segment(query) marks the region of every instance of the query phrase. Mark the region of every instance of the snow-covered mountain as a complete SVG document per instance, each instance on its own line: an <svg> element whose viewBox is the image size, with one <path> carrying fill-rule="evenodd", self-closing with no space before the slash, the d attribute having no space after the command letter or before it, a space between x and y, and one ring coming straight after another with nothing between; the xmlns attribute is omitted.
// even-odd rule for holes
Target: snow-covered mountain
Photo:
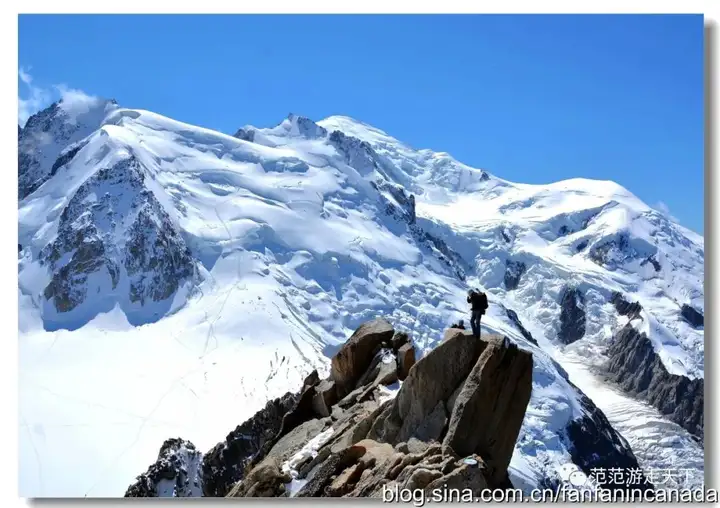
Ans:
<svg viewBox="0 0 720 508"><path fill-rule="evenodd" d="M232 136L97 99L76 104L58 103L30 118L19 134L20 462L21 496L119 496L156 456L163 441L180 435L206 451L272 399L298 389L311 369L327 374L329 357L359 324L381 314L410 335L418 350L430 351L450 323L466 316L468 287L487 290L491 304L482 329L503 334L534 354L533 391L511 465L512 482L525 488L555 481L563 464L608 468L637 459L642 467L692 468L694 483L702 482L704 240L612 182L575 179L541 186L514 183L456 161L449 154L415 149L362 122L338 115L316 122L293 114L269 130L246 126Z"/></svg>

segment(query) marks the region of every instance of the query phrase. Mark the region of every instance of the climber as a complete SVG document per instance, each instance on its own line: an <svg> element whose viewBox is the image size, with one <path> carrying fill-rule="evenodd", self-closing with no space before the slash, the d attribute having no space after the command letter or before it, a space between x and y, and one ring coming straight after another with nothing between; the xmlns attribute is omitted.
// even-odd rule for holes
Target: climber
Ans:
<svg viewBox="0 0 720 508"><path fill-rule="evenodd" d="M487 295L483 292L472 289L468 291L467 302L471 304L471 320L470 322L473 334L476 338L480 337L481 318L488 306L488 302Z"/></svg>

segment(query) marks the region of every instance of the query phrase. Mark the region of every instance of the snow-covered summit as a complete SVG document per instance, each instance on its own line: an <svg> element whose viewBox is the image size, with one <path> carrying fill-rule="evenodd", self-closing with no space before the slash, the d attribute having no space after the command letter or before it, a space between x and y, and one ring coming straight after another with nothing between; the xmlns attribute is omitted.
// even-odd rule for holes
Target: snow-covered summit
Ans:
<svg viewBox="0 0 720 508"><path fill-rule="evenodd" d="M75 145L100 127L107 114L118 107L116 101L99 99L77 94L71 94L29 118L24 127L19 130L18 144L19 158L19 200L32 192L57 171L64 159L60 157L76 149Z"/></svg>

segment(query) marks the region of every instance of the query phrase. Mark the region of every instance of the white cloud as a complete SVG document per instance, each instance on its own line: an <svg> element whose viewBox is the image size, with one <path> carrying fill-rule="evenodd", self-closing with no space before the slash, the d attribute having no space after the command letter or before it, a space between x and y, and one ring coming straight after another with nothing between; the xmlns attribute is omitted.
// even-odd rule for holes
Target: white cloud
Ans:
<svg viewBox="0 0 720 508"><path fill-rule="evenodd" d="M676 218L670 213L670 209L666 203L662 201L658 201L655 205L654 208L658 211L664 215L669 219L675 222L679 222L677 218Z"/></svg>
<svg viewBox="0 0 720 508"><path fill-rule="evenodd" d="M32 76L22 67L17 70L19 78L25 86L25 93L19 90L18 101L18 122L22 127L30 116L40 110L52 103L52 94L49 90L36 86L32 84ZM25 98L20 96L25 94Z"/></svg>
<svg viewBox="0 0 720 508"><path fill-rule="evenodd" d="M89 95L80 90L70 88L65 85L56 85L55 88L59 93L62 100L60 107L69 115L69 121L74 122L78 115L88 112L91 108L99 103L100 99L97 97Z"/></svg>
<svg viewBox="0 0 720 508"><path fill-rule="evenodd" d="M18 100L18 123L23 127L28 118L37 112L47 107L58 99L62 100L61 106L68 114L72 122L77 116L89 111L91 107L97 104L100 99L77 89L70 88L66 85L62 84L45 87L33 85L33 78L28 68L19 67L18 76L23 85L19 91Z"/></svg>
<svg viewBox="0 0 720 508"><path fill-rule="evenodd" d="M25 70L22 67L18 70L19 76L22 82L29 86L32 82L32 76L28 73L29 69L29 67L27 71Z"/></svg>

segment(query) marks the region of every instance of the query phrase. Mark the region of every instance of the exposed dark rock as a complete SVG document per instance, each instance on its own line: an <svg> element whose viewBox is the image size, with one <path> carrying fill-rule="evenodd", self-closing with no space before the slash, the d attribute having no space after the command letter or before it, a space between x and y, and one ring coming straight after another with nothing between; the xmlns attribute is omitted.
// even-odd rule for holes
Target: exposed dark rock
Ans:
<svg viewBox="0 0 720 508"><path fill-rule="evenodd" d="M579 242L578 243L575 248L577 252L579 252L583 250L587 247L588 243L588 241L587 240L583 240Z"/></svg>
<svg viewBox="0 0 720 508"><path fill-rule="evenodd" d="M410 225L416 224L416 205L414 195L407 193L402 186L383 181L373 182L373 185L379 192L384 205L386 213L406 222ZM388 199L383 193L390 194Z"/></svg>
<svg viewBox="0 0 720 508"><path fill-rule="evenodd" d="M31 116L18 134L18 199L21 200L36 190L51 177L60 166L68 162L75 154L69 155L68 152L75 143L79 143L99 127L106 113L117 105L110 101L96 100L86 112L69 114L62 101L58 101ZM63 162L63 152L67 159Z"/></svg>
<svg viewBox="0 0 720 508"><path fill-rule="evenodd" d="M120 264L124 266L129 279L127 299L131 302L160 301L168 299L186 281L196 277L195 262L185 242L162 205L145 186L145 172L135 158L131 157L97 172L79 187L61 214L56 239L44 248L40 256L41 260L51 268L52 278L44 292L45 298L52 301L58 313L70 311L85 301L89 290L88 279L91 274L97 273L106 278L109 287L117 289L120 276ZM122 250L118 247L116 236L118 227L127 227L126 234L128 238ZM126 216L134 216L132 224L124 225Z"/></svg>
<svg viewBox="0 0 720 508"><path fill-rule="evenodd" d="M290 113L287 118L293 125L297 127L298 132L301 136L313 139L323 137L327 135L327 130L320 126L312 120L306 117Z"/></svg>
<svg viewBox="0 0 720 508"><path fill-rule="evenodd" d="M255 134L255 130L251 128L241 128L232 136L239 139L250 142L254 142Z"/></svg>
<svg viewBox="0 0 720 508"><path fill-rule="evenodd" d="M630 320L640 317L640 313L642 310L642 306L637 302L630 302L625 299L621 293L617 292L613 292L611 299L611 301L620 315L627 316Z"/></svg>
<svg viewBox="0 0 720 508"><path fill-rule="evenodd" d="M376 153L369 143L348 135L336 130L331 133L328 138L329 141L343 157L344 162L355 169L363 175L367 175L376 170L380 169L377 162L378 158Z"/></svg>
<svg viewBox="0 0 720 508"><path fill-rule="evenodd" d="M406 332L399 331L395 331L395 332L391 340L391 344L393 351L397 353L402 346L410 341L409 336Z"/></svg>
<svg viewBox="0 0 720 508"><path fill-rule="evenodd" d="M626 440L614 430L605 416L590 399L578 390L580 400L584 414L581 418L571 421L566 430L567 438L572 444L570 449L572 460L587 476L594 475L593 469L601 469L609 472L613 468L619 468L625 471L632 469L641 470L638 462ZM646 482L644 478L640 478L637 485L629 485L623 481L616 482L613 475L607 474L605 478L604 488L616 490L625 490L633 488L647 489L653 487Z"/></svg>
<svg viewBox="0 0 720 508"><path fill-rule="evenodd" d="M637 253L630 245L628 233L619 233L617 237L599 242L590 249L588 256L593 262L610 270L614 270L627 261L636 257Z"/></svg>
<svg viewBox="0 0 720 508"><path fill-rule="evenodd" d="M704 327L704 317L702 313L697 310L693 307L687 304L683 304L681 310L681 314L683 318L695 328Z"/></svg>
<svg viewBox="0 0 720 508"><path fill-rule="evenodd" d="M318 373L316 369L315 369L304 379L303 383L303 387L302 391L307 388L313 386L314 386L320 382L319 374Z"/></svg>
<svg viewBox="0 0 720 508"><path fill-rule="evenodd" d="M560 325L558 333L558 337L561 342L565 344L569 344L581 339L585 335L586 320L586 316L584 308L584 297L576 288L566 287L562 295L561 300Z"/></svg>
<svg viewBox="0 0 720 508"><path fill-rule="evenodd" d="M429 233L416 224L410 226L410 231L416 240L427 248L461 280L465 280L468 267L468 263L460 255L447 245L443 239Z"/></svg>
<svg viewBox="0 0 720 508"><path fill-rule="evenodd" d="M518 329L525 339L534 344L537 345L537 341L533 338L531 334L522 324L517 314L514 310L505 307L506 314L508 317Z"/></svg>
<svg viewBox="0 0 720 508"><path fill-rule="evenodd" d="M315 412L318 416L323 417L330 416L331 407L337 401L337 397L335 383L330 380L324 380L315 386L315 394L312 401L312 405Z"/></svg>
<svg viewBox="0 0 720 508"><path fill-rule="evenodd" d="M70 148L65 150L57 159L53 164L50 171L50 176L55 175L58 169L63 166L70 162L75 156L87 143L80 143Z"/></svg>
<svg viewBox="0 0 720 508"><path fill-rule="evenodd" d="M611 379L619 384L626 391L648 401L671 420L677 423L701 440L704 438L704 382L703 378L693 379L668 373L659 356L655 351L651 342L645 334L638 331L629 323L617 333L607 351L609 358L607 368Z"/></svg>
<svg viewBox="0 0 720 508"><path fill-rule="evenodd" d="M315 387L308 387L301 392L295 403L284 415L278 431L272 438L265 441L261 448L250 461L248 465L253 465L264 459L272 448L285 436L299 426L308 421L316 418L314 403L316 392Z"/></svg>
<svg viewBox="0 0 720 508"><path fill-rule="evenodd" d="M137 481L126 490L125 497L201 497L202 491L200 468L202 459L202 455L191 442L176 438L165 440L160 450L157 461L150 466L146 472L137 477Z"/></svg>
<svg viewBox="0 0 720 508"><path fill-rule="evenodd" d="M347 342L354 344L352 358L366 357L366 370L359 374L359 386L338 403L322 394L333 394L333 379L319 380L316 372L306 377L301 394L287 394L269 405L209 452L203 461L201 482L204 496L286 497L291 476L306 481L296 497L380 497L384 489L416 489L453 488L469 490L477 495L483 488L512 489L507 470L532 388L532 355L502 336L488 335L479 340L464 330L449 329L440 343L413 366L393 399L388 399L375 385L397 378L401 362L384 362L392 350L393 327L376 320L362 325ZM630 450L588 399L585 418L569 427L566 438L575 447L575 459L586 467L615 466L612 448L621 457ZM323 440L316 454L293 465L292 476L282 464L297 453L308 441L322 435ZM136 495L151 495L157 482L139 482ZM413 347L409 340L399 347L399 354ZM382 340L362 338L380 334ZM323 411L316 410L320 396ZM331 415L318 418L318 412ZM357 353L366 347L369 353ZM393 372L384 370L389 365Z"/></svg>
<svg viewBox="0 0 720 508"><path fill-rule="evenodd" d="M299 396L288 392L282 397L269 401L265 407L244 423L240 425L227 436L224 442L219 443L204 456L202 467L203 483L203 496L222 497L226 495L232 486L242 478L246 466L261 449L265 443L273 439L279 431L285 414L296 404Z"/></svg>
<svg viewBox="0 0 720 508"><path fill-rule="evenodd" d="M527 269L525 263L518 261L513 261L508 259L506 262L506 267L504 277L504 282L506 290L510 291L515 289L518 287L520 279Z"/></svg>
<svg viewBox="0 0 720 508"><path fill-rule="evenodd" d="M652 264L656 272L660 272L661 270L661 266L659 262L657 260L654 255L647 258L641 262L641 266L645 266L648 262Z"/></svg>

